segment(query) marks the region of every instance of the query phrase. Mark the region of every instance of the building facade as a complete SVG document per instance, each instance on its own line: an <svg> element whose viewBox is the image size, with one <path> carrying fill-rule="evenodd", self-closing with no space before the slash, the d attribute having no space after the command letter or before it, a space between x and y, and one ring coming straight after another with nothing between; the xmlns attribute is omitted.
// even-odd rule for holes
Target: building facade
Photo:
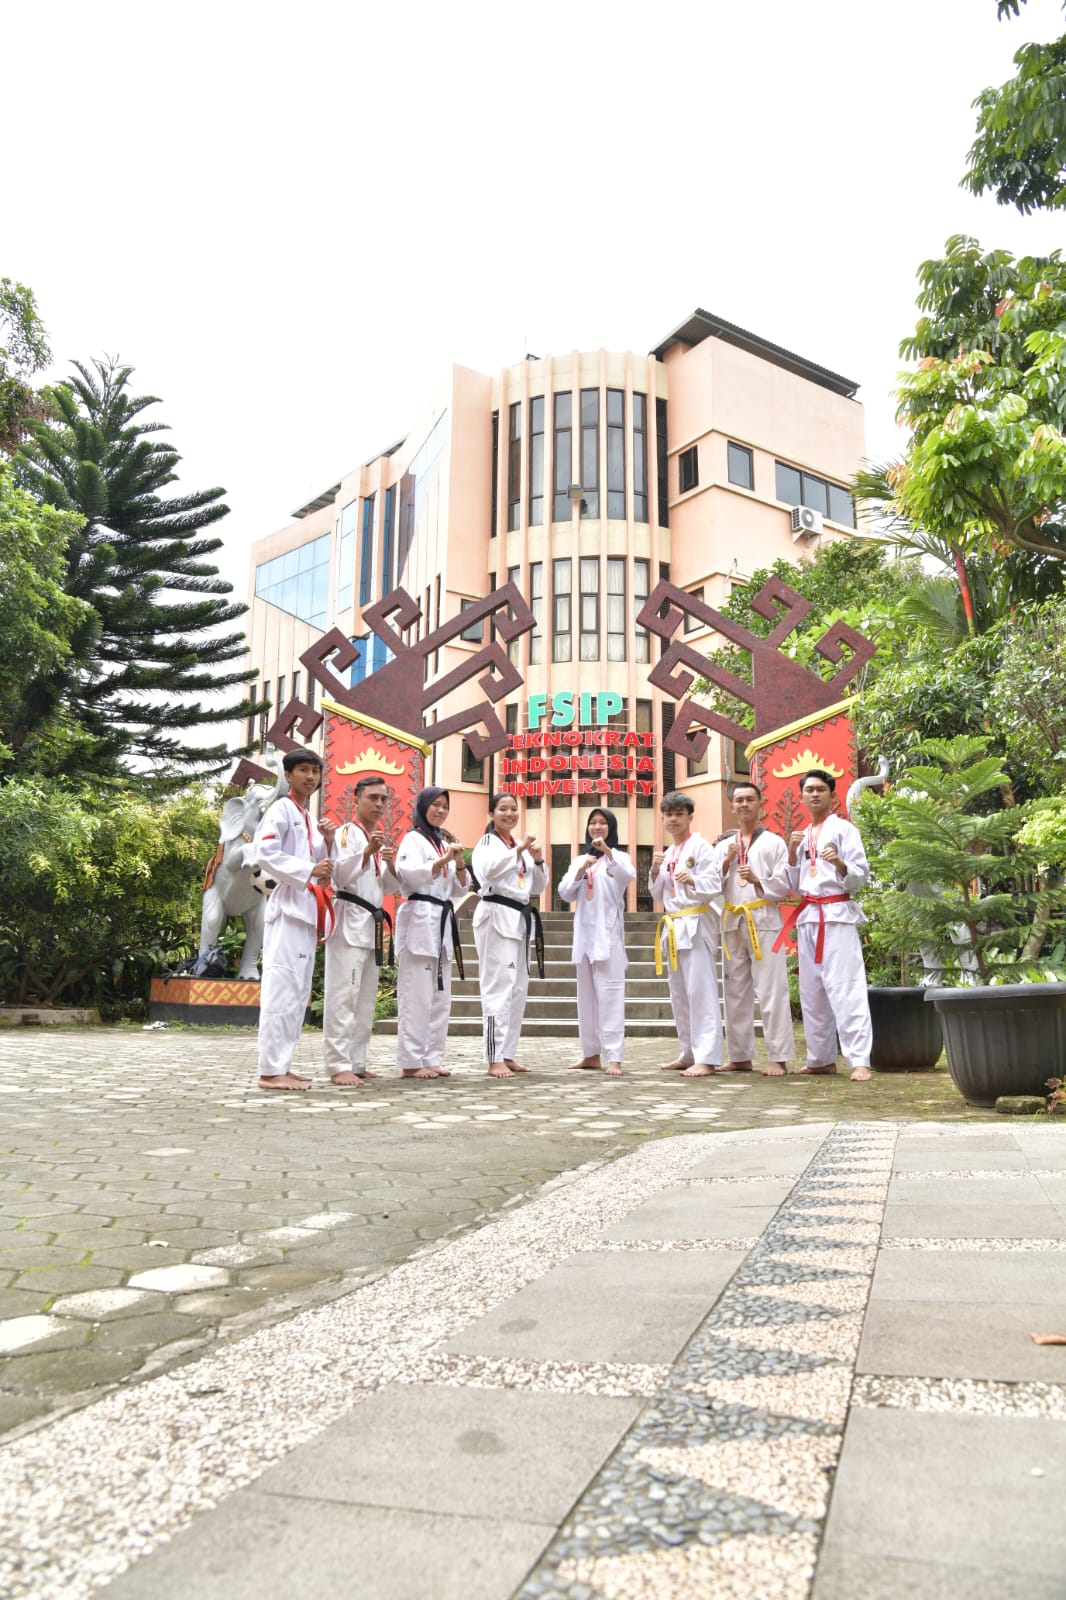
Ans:
<svg viewBox="0 0 1066 1600"><path fill-rule="evenodd" d="M299 655L333 624L364 646L349 678L353 683L385 664L385 646L362 625L362 608L401 586L421 605L421 618L407 637L422 637L510 579L528 598L537 627L507 649L524 682L499 711L510 735L508 751L479 762L458 735L434 747L429 777L451 790L451 831L471 845L483 830L489 791L511 787L526 811L526 826L550 848L554 885L578 846L591 805L606 804L619 814L621 835L643 870L662 836L657 803L665 789L691 790L701 831L713 837L723 825L726 783L748 767L743 750L714 733L701 763L661 750L675 705L647 680L659 647L635 618L660 577L716 607L755 570L854 533L855 511L846 486L864 458L864 424L854 382L698 310L648 355L603 350L527 359L490 377L456 366L440 399L403 440L347 474L252 549L249 637L261 693L277 708L316 689L301 672ZM442 678L487 641L485 621L426 659L427 683ZM712 628L687 617L685 642L706 653L719 645ZM471 699L469 688L441 701L433 715L444 717ZM267 718L248 737L262 747ZM640 870L633 903L644 903Z"/></svg>

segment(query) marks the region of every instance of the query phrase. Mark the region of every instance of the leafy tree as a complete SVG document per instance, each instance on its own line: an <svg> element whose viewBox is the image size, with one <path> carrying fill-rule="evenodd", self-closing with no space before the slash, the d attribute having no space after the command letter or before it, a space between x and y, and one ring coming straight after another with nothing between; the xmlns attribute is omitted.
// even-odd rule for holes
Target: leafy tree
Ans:
<svg viewBox="0 0 1066 1600"><path fill-rule="evenodd" d="M1001 732L1008 761L1028 775L1029 789L1036 794L1066 785L1066 601L1061 599L1021 614L1005 637L1000 665L991 686L988 709Z"/></svg>
<svg viewBox="0 0 1066 1600"><path fill-rule="evenodd" d="M148 978L164 961L187 953L199 925L201 871L217 837L217 819L201 795L187 792L163 805L127 789L116 788L102 807L97 789L77 784L51 783L35 776L0 785L0 879L6 889L0 905L0 996L9 1003L127 1004L146 998Z"/></svg>
<svg viewBox="0 0 1066 1600"><path fill-rule="evenodd" d="M30 688L23 740L62 703L89 742L88 769L113 776L130 759L152 766L156 781L171 786L185 769L219 772L231 757L227 745L185 744L181 736L205 725L233 722L257 709L245 695L218 705L204 700L249 683L255 674L247 666L232 667L246 651L243 633L227 629L247 608L227 601L231 586L206 559L221 547L221 540L202 533L228 513L219 488L166 497L162 491L176 481L180 455L157 437L166 424L141 418L157 399L130 393L131 367L98 360L90 368L77 363L74 377L54 390L55 420L33 423L19 462L26 487L41 503L81 513L82 527L67 545L65 585L69 593L92 606L99 619L99 636L64 667L39 677Z"/></svg>
<svg viewBox="0 0 1066 1600"><path fill-rule="evenodd" d="M11 454L23 439L27 422L44 419L49 413L49 402L44 392L33 388L29 380L51 360L51 354L44 325L38 313L32 290L4 276L0 281L0 453Z"/></svg>
<svg viewBox="0 0 1066 1600"><path fill-rule="evenodd" d="M1013 56L1017 73L999 88L986 88L973 103L978 112L978 135L970 151L963 185L977 195L992 190L1001 204L1012 204L1025 215L1037 209L1061 209L1066 203L1066 35L1045 44L1027 43ZM998 0L998 17L1019 16L1022 0Z"/></svg>
<svg viewBox="0 0 1066 1600"><path fill-rule="evenodd" d="M92 607L64 590L66 544L81 528L81 516L40 505L14 486L12 465L0 459L0 762L11 756L10 739L21 739L27 699L35 683L62 674L71 658L93 646L100 623ZM59 727L38 719L35 758L47 766L48 751L63 745Z"/></svg>

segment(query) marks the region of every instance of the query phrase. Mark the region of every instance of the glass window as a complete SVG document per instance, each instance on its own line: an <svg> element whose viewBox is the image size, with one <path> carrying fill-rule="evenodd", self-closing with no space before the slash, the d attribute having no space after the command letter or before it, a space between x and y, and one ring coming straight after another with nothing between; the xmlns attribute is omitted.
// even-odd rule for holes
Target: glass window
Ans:
<svg viewBox="0 0 1066 1600"><path fill-rule="evenodd" d="M383 599L393 588L392 571L394 540L394 490L390 487L385 490L383 513L381 595Z"/></svg>
<svg viewBox="0 0 1066 1600"><path fill-rule="evenodd" d="M678 459L678 483L679 493L683 494L698 486L698 447L695 445L680 453Z"/></svg>
<svg viewBox="0 0 1066 1600"><path fill-rule="evenodd" d="M313 625L324 625L328 612L329 577L333 535L328 533L257 567L255 589L257 597L274 606Z"/></svg>
<svg viewBox="0 0 1066 1600"><path fill-rule="evenodd" d="M607 661L626 661L626 563L624 559L610 557L607 562Z"/></svg>
<svg viewBox="0 0 1066 1600"><path fill-rule="evenodd" d="M632 397L633 413L633 465L634 521L648 523L647 469L647 423L646 396L635 392Z"/></svg>
<svg viewBox="0 0 1066 1600"><path fill-rule="evenodd" d="M360 575L359 603L362 607L370 602L372 590L374 519L374 495L364 499Z"/></svg>
<svg viewBox="0 0 1066 1600"><path fill-rule="evenodd" d="M732 484L751 490L753 486L753 459L752 450L729 441L727 445L727 461L728 481Z"/></svg>
<svg viewBox="0 0 1066 1600"><path fill-rule="evenodd" d="M831 520L841 525L855 528L855 512L853 499L848 491L830 482L827 486L828 494L829 516Z"/></svg>
<svg viewBox="0 0 1066 1600"><path fill-rule="evenodd" d="M653 732L653 701L637 699L636 706L635 732ZM669 763L670 779L668 784L664 784L663 793L674 787L672 761L672 757L665 750L662 754L664 771ZM636 802L637 808L652 808L657 803L654 793L650 795L637 795ZM672 718L673 708L672 704L668 707L664 707L664 713L668 708Z"/></svg>
<svg viewBox="0 0 1066 1600"><path fill-rule="evenodd" d="M553 662L569 662L572 658L572 564L569 558L553 560Z"/></svg>
<svg viewBox="0 0 1066 1600"><path fill-rule="evenodd" d="M283 674L277 681L276 704L275 715L278 715L283 710L286 703L286 696L285 692L286 684L286 679Z"/></svg>
<svg viewBox="0 0 1066 1600"><path fill-rule="evenodd" d="M692 633L705 625L686 611L683 624L684 634ZM696 599L703 601L705 597L705 586L701 584L690 588L686 591Z"/></svg>
<svg viewBox="0 0 1066 1600"><path fill-rule="evenodd" d="M529 637L529 661L532 666L543 662L543 562L531 562L529 570L529 604L535 620L535 626Z"/></svg>
<svg viewBox="0 0 1066 1600"><path fill-rule="evenodd" d="M507 647L508 658L513 664L518 665L521 640L517 638L511 641ZM507 580L521 589L520 582L521 568L518 564L507 568Z"/></svg>
<svg viewBox="0 0 1066 1600"><path fill-rule="evenodd" d="M638 558L634 563L634 599L635 613L640 611L649 594L650 572L650 561ZM646 664L650 661L650 634L644 626L635 625L635 640L634 661Z"/></svg>
<svg viewBox="0 0 1066 1600"><path fill-rule="evenodd" d="M663 399L656 399L656 433L658 525L662 527L669 527L668 447L667 442L667 402Z"/></svg>
<svg viewBox="0 0 1066 1600"><path fill-rule="evenodd" d="M264 709L259 712L259 741L261 748L265 741L266 730L268 725L268 709L264 704ZM270 700L270 681L263 681L260 697L261 704Z"/></svg>
<svg viewBox="0 0 1066 1600"><path fill-rule="evenodd" d="M559 392L554 395L554 472L553 521L570 521L571 511L569 488L572 481L572 396L570 392Z"/></svg>
<svg viewBox="0 0 1066 1600"><path fill-rule="evenodd" d="M625 491L625 396L622 390L608 389L606 393L607 429L607 516L611 519L624 519L626 515Z"/></svg>
<svg viewBox="0 0 1066 1600"><path fill-rule="evenodd" d="M461 773L462 781L470 783L479 784L484 781L484 761L475 758L465 737L462 741L462 760Z"/></svg>
<svg viewBox="0 0 1066 1600"><path fill-rule="evenodd" d="M597 558L582 558L579 563L580 611L579 660L584 661L596 661L599 657L599 610L600 564Z"/></svg>
<svg viewBox="0 0 1066 1600"><path fill-rule="evenodd" d="M801 478L801 504L819 512L824 516L828 515L828 487L825 481L803 472Z"/></svg>
<svg viewBox="0 0 1066 1600"><path fill-rule="evenodd" d="M508 529L512 531L520 527L521 495L521 403L515 403L509 407L508 505Z"/></svg>
<svg viewBox="0 0 1066 1600"><path fill-rule="evenodd" d="M582 514L592 517L599 517L599 389L587 389L581 391L581 483L585 505Z"/></svg>
<svg viewBox="0 0 1066 1600"><path fill-rule="evenodd" d="M540 396L530 399L529 486L529 525L541 525L543 521L544 428L544 398Z"/></svg>
<svg viewBox="0 0 1066 1600"><path fill-rule="evenodd" d="M791 506L802 504L801 493L800 473L794 468L780 462L775 462L775 492L777 500Z"/></svg>
<svg viewBox="0 0 1066 1600"><path fill-rule="evenodd" d="M352 607L354 593L354 566L357 511L357 501L353 500L342 509L339 525L337 589L337 610L342 611Z"/></svg>
<svg viewBox="0 0 1066 1600"><path fill-rule="evenodd" d="M479 644L484 642L484 618L472 624L461 632L460 637L463 641ZM460 600L460 614L464 613L471 609L477 602L472 599L465 598Z"/></svg>
<svg viewBox="0 0 1066 1600"><path fill-rule="evenodd" d="M490 537L496 537L497 529L499 478L499 412L495 410L492 414L491 425L491 499L490 522Z"/></svg>
<svg viewBox="0 0 1066 1600"><path fill-rule="evenodd" d="M292 684L291 695L293 699L300 699L301 675L299 672L294 672L292 678Z"/></svg>

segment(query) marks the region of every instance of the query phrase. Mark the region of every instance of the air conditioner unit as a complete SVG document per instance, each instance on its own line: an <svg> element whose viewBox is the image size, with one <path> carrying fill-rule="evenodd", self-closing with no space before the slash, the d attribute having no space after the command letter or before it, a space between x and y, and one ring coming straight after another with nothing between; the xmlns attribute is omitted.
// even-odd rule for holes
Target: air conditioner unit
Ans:
<svg viewBox="0 0 1066 1600"><path fill-rule="evenodd" d="M813 537L822 533L824 524L822 514L808 507L802 506L796 506L791 509L791 529L794 540L806 537Z"/></svg>

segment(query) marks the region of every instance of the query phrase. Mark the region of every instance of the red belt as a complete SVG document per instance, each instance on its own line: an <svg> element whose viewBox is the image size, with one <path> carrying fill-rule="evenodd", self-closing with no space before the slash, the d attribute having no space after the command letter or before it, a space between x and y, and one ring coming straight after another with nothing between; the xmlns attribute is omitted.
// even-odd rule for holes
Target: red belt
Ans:
<svg viewBox="0 0 1066 1600"><path fill-rule="evenodd" d="M323 943L332 933L335 927L336 917L332 886L317 880L311 880L307 886L316 899L316 943Z"/></svg>
<svg viewBox="0 0 1066 1600"><path fill-rule="evenodd" d="M781 930L772 948L772 953L778 953L793 934L802 910L809 905L817 905L819 923L815 951L815 962L820 965L823 961L825 934L825 922L824 905L845 902L851 899L850 894L840 893L835 895L819 896L803 896L796 905L789 908L784 917Z"/></svg>

